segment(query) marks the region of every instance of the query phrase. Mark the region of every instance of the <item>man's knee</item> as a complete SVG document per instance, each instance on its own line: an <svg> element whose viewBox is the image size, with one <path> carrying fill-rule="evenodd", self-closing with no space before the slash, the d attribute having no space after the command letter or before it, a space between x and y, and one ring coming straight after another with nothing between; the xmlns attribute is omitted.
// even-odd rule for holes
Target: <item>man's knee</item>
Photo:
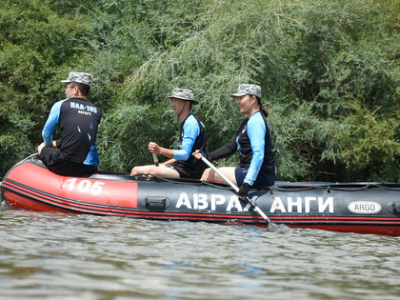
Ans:
<svg viewBox="0 0 400 300"><path fill-rule="evenodd" d="M153 167L141 166L143 167L134 167L132 170L130 175L133 176L140 174L146 174L151 173Z"/></svg>
<svg viewBox="0 0 400 300"><path fill-rule="evenodd" d="M203 173L202 178L201 176L201 180L210 180L210 174L211 176L210 172L213 171L209 168L207 168Z"/></svg>
<svg viewBox="0 0 400 300"><path fill-rule="evenodd" d="M142 167L135 167L131 170L131 174L130 175L132 176L137 175L144 172L141 171Z"/></svg>
<svg viewBox="0 0 400 300"><path fill-rule="evenodd" d="M46 144L42 143L38 146L38 151L39 154L40 156L41 152L45 145Z"/></svg>

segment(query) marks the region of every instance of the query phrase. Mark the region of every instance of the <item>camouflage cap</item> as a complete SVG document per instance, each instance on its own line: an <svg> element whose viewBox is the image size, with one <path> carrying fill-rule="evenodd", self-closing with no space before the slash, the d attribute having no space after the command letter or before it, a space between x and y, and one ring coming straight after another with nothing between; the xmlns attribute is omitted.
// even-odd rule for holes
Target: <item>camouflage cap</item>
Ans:
<svg viewBox="0 0 400 300"><path fill-rule="evenodd" d="M260 98L261 98L261 86L252 84L240 84L238 89L237 93L231 95L231 97L238 97L246 95L254 95Z"/></svg>
<svg viewBox="0 0 400 300"><path fill-rule="evenodd" d="M194 102L193 103L193 105L195 105L199 104L199 101L195 100L193 95L193 91L189 89L183 89L175 88L171 96L167 96L167 98L175 98L190 101Z"/></svg>
<svg viewBox="0 0 400 300"><path fill-rule="evenodd" d="M70 72L67 80L63 80L60 82L66 83L68 83L72 82L84 84L90 86L91 86L92 78L92 74L80 72Z"/></svg>

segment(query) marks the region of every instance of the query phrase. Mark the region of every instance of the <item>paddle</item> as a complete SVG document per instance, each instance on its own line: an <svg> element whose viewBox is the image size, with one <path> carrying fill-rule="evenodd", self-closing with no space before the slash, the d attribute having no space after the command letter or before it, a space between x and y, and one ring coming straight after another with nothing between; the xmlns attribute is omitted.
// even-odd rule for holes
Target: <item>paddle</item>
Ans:
<svg viewBox="0 0 400 300"><path fill-rule="evenodd" d="M239 188L234 184L224 175L210 162L209 162L203 155L201 159L213 170L223 179L224 179L226 183L228 183L238 194ZM262 212L260 208L256 205L254 201L253 201L248 197L246 197L246 201L249 202L249 203L258 214L261 215L264 220L268 223L272 223L268 217Z"/></svg>
<svg viewBox="0 0 400 300"><path fill-rule="evenodd" d="M157 168L159 166L159 162L156 154L154 153L152 153L154 163Z"/></svg>

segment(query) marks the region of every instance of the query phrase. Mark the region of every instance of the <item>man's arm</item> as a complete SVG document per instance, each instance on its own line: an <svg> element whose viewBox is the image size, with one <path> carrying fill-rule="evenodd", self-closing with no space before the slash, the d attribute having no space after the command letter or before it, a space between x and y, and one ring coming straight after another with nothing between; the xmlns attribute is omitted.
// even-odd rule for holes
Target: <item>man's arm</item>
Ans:
<svg viewBox="0 0 400 300"><path fill-rule="evenodd" d="M45 146L51 146L53 145L53 141L52 136L56 126L59 122L60 111L62 103L66 100L64 100L58 102L54 104L49 114L48 120L47 120L42 132L42 136L44 141Z"/></svg>
<svg viewBox="0 0 400 300"><path fill-rule="evenodd" d="M153 153L160 154L167 157L172 158L174 157L174 150L161 147L157 144L153 142L150 142L148 148L149 152Z"/></svg>
<svg viewBox="0 0 400 300"><path fill-rule="evenodd" d="M195 142L196 139L200 133L200 128L198 123L197 122L194 118L194 117L190 120L186 121L186 122L183 128L183 137L181 143L181 148L178 150L173 150L173 158L177 159L178 160L186 161L190 156L193 150L193 146Z"/></svg>
<svg viewBox="0 0 400 300"><path fill-rule="evenodd" d="M187 122L184 126L183 130L184 134L182 141L180 150L175 150L161 147L153 142L149 143L148 150L152 153L160 154L167 157L172 158L176 160L182 160L186 161L190 157L191 153L195 140L200 133L200 129L197 121ZM167 161L169 165L171 161Z"/></svg>

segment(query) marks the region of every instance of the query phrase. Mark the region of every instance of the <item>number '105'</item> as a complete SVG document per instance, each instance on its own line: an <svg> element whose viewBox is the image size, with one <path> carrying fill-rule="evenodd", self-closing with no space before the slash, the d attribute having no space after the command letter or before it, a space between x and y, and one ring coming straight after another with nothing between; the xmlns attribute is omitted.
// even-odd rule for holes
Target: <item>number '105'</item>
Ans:
<svg viewBox="0 0 400 300"><path fill-rule="evenodd" d="M89 192L94 195L99 195L102 191L102 186L106 183L97 181L93 183L89 180L82 180L77 184L77 188L80 193L85 193ZM68 190L71 191L75 188L75 185L77 181L77 178L71 178L73 179L69 179L65 182L69 183Z"/></svg>

